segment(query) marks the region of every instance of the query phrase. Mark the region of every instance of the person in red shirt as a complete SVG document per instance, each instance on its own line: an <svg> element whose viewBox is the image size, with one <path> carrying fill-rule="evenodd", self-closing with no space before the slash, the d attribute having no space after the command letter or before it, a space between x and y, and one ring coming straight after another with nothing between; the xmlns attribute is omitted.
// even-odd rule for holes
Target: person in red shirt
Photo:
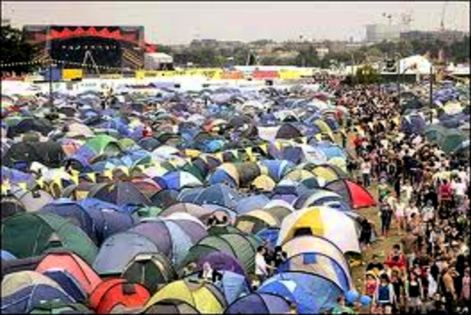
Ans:
<svg viewBox="0 0 471 315"><path fill-rule="evenodd" d="M396 244L395 244L390 254L388 255L386 260L384 264L391 268L391 269L395 267L399 268L401 271L405 271L405 270L407 266L407 261L405 256L402 252L400 248L400 245Z"/></svg>
<svg viewBox="0 0 471 315"><path fill-rule="evenodd" d="M453 194L453 190L451 185L452 184L448 182L445 178L441 184L440 183L439 190L440 206L445 208L448 209L451 203Z"/></svg>
<svg viewBox="0 0 471 315"><path fill-rule="evenodd" d="M149 126L145 126L143 130L142 129L142 134L143 138L150 137L152 136L152 130Z"/></svg>

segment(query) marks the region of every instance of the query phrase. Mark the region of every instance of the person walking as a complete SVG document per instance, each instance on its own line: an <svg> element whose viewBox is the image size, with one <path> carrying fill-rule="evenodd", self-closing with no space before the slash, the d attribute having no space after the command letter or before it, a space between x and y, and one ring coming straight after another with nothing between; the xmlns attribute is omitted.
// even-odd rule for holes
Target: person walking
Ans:
<svg viewBox="0 0 471 315"><path fill-rule="evenodd" d="M422 303L424 296L423 289L421 281L414 272L409 272L408 280L405 287L407 303L408 313L415 314L420 314L422 309Z"/></svg>
<svg viewBox="0 0 471 315"><path fill-rule="evenodd" d="M382 314L392 314L392 309L396 302L396 299L393 286L390 282L388 275L382 274L380 277L380 283L377 288L373 299L378 308L382 311Z"/></svg>
<svg viewBox="0 0 471 315"><path fill-rule="evenodd" d="M360 169L362 176L363 181L363 185L366 189L367 188L370 186L371 182L371 164L369 160L367 159L363 159L362 163L360 165Z"/></svg>
<svg viewBox="0 0 471 315"><path fill-rule="evenodd" d="M391 208L388 203L385 200L381 201L381 202L379 210L380 210L381 228L381 234L383 237L388 235L390 228L393 212Z"/></svg>

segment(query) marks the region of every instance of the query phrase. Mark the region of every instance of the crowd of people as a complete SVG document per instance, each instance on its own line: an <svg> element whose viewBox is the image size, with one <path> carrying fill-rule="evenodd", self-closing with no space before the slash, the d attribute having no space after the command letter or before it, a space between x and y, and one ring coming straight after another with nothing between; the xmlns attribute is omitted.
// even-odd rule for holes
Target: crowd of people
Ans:
<svg viewBox="0 0 471 315"><path fill-rule="evenodd" d="M351 160L349 168L366 187L373 187L375 182L379 201L378 214L380 221L380 242L397 236L398 240L383 259L376 253L367 265L364 279L363 292L374 300L370 311L375 314L438 312L436 313L468 313L470 299L469 234L468 212L469 208L469 178L470 174L469 161L445 153L435 144L428 143L422 135L402 133L400 129L401 108L398 104L397 95L384 93L376 87L362 87L339 95L341 102L351 110L352 118L350 131L353 135L352 145L356 158ZM364 248L369 247L374 229L374 224L366 219L362 224L362 234L360 240Z"/></svg>

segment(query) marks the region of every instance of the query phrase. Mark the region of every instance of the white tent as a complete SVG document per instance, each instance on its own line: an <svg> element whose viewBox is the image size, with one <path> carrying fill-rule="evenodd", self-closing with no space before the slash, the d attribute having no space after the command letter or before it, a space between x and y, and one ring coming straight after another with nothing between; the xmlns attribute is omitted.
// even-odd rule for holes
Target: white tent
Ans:
<svg viewBox="0 0 471 315"><path fill-rule="evenodd" d="M420 55L416 55L404 58L399 61L399 68L401 74L424 74L422 75L430 74L430 71L435 72L434 68L430 61L426 58Z"/></svg>

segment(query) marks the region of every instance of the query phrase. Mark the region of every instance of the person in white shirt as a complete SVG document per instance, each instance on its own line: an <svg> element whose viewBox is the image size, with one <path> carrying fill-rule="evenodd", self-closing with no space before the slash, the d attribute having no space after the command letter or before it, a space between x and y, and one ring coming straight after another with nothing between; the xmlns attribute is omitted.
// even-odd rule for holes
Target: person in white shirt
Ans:
<svg viewBox="0 0 471 315"><path fill-rule="evenodd" d="M370 185L371 164L367 159L366 159L361 163L360 168L360 170L362 174L363 182L363 186L365 187L369 187Z"/></svg>
<svg viewBox="0 0 471 315"><path fill-rule="evenodd" d="M452 182L451 186L453 190L457 204L460 204L462 200L465 196L466 195L467 187L465 183L463 183L460 177L458 177Z"/></svg>
<svg viewBox="0 0 471 315"><path fill-rule="evenodd" d="M255 256L255 275L256 275L258 279L260 284L262 284L267 277L268 275L268 270L270 267L267 263L264 256L266 249L262 246L257 247L257 252Z"/></svg>

